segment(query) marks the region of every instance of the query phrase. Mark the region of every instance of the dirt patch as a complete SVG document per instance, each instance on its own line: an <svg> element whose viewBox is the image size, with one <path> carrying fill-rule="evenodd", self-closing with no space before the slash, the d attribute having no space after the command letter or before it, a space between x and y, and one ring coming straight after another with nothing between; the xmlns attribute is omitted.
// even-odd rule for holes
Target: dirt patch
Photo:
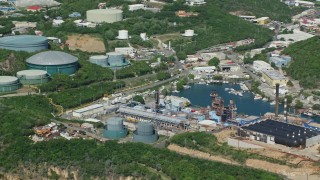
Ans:
<svg viewBox="0 0 320 180"><path fill-rule="evenodd" d="M170 33L172 34L168 34L158 35L157 38L159 39L164 43L169 40L171 40L179 38L181 35L178 33Z"/></svg>
<svg viewBox="0 0 320 180"><path fill-rule="evenodd" d="M231 134L235 133L235 131L230 129L231 130L221 130L223 131L213 133L215 137L216 135L218 142L222 143L227 142L229 137L230 137Z"/></svg>
<svg viewBox="0 0 320 180"><path fill-rule="evenodd" d="M70 35L72 36L68 36L68 40L66 42L68 45L70 50L75 50L79 49L79 50L87 52L91 52L102 53L106 51L105 46L102 39L88 35Z"/></svg>
<svg viewBox="0 0 320 180"><path fill-rule="evenodd" d="M228 13L232 15L238 16L242 15L243 16L252 16L252 13L247 11L232 11Z"/></svg>
<svg viewBox="0 0 320 180"><path fill-rule="evenodd" d="M226 159L220 156L213 156L208 153L203 152L186 148L182 147L179 146L174 144L170 144L168 147L169 150L173 151L186 155L190 155L190 156L199 158L204 159L215 161L231 164L235 165L239 165L239 163Z"/></svg>

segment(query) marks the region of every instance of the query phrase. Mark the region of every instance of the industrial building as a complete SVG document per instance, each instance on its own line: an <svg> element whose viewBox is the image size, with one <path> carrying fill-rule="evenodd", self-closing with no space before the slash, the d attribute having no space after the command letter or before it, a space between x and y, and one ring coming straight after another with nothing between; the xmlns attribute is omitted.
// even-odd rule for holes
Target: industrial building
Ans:
<svg viewBox="0 0 320 180"><path fill-rule="evenodd" d="M264 61L260 60L257 60L253 62L253 69L257 72L261 72L265 70L273 70L273 69L270 64Z"/></svg>
<svg viewBox="0 0 320 180"><path fill-rule="evenodd" d="M188 29L189 30L185 30L185 31L182 35L182 36L187 37L193 37L195 35L194 30Z"/></svg>
<svg viewBox="0 0 320 180"><path fill-rule="evenodd" d="M213 73L216 69L216 67L214 66L207 66L203 67L194 67L193 70L194 71L198 73L203 73L201 72L209 73Z"/></svg>
<svg viewBox="0 0 320 180"><path fill-rule="evenodd" d="M314 35L309 33L304 32L296 29L294 29L292 34L281 34L277 35L277 39L283 39L289 43L292 43L305 40L310 38L314 37Z"/></svg>
<svg viewBox="0 0 320 180"><path fill-rule="evenodd" d="M70 74L68 75L75 73L78 68L78 58L69 54L63 52L57 51L45 51L32 56L26 60L28 69L43 70L47 71L49 75L58 74Z"/></svg>
<svg viewBox="0 0 320 180"><path fill-rule="evenodd" d="M220 61L220 64L219 65L221 70L224 71L236 71L240 70L240 66L232 61L224 60L225 61Z"/></svg>
<svg viewBox="0 0 320 180"><path fill-rule="evenodd" d="M10 50L19 51L34 52L43 50L48 49L48 41L46 37L31 35L18 35L14 36L9 36L1 38L0 39L0 49L6 49Z"/></svg>
<svg viewBox="0 0 320 180"><path fill-rule="evenodd" d="M115 52L118 53L122 54L127 56L132 54L136 52L136 50L132 47L117 47L116 49L115 47Z"/></svg>
<svg viewBox="0 0 320 180"><path fill-rule="evenodd" d="M129 11L133 11L137 10L144 9L145 5L144 7L144 4L131 4L133 5L128 5L129 9Z"/></svg>
<svg viewBox="0 0 320 180"><path fill-rule="evenodd" d="M24 7L37 5L41 6L45 6L49 7L56 6L60 5L60 3L56 1L52 0L10 0L18 7Z"/></svg>
<svg viewBox="0 0 320 180"><path fill-rule="evenodd" d="M266 70L262 71L262 77L270 86L275 87L277 83L281 85L279 86L286 86L286 85L288 81L288 79L278 71L274 70Z"/></svg>
<svg viewBox="0 0 320 180"><path fill-rule="evenodd" d="M133 140L135 142L140 142L144 143L149 144L155 143L157 141L158 137L157 130L156 132L152 124L147 122L138 122L137 127L138 128L134 131Z"/></svg>
<svg viewBox="0 0 320 180"><path fill-rule="evenodd" d="M279 144L291 147L309 147L320 143L320 134L307 128L286 123L272 120L267 120L247 126L244 126L238 129L238 136L245 137L270 144Z"/></svg>
<svg viewBox="0 0 320 180"><path fill-rule="evenodd" d="M116 38L120 40L125 40L129 39L128 30L119 30L118 32L118 36Z"/></svg>
<svg viewBox="0 0 320 180"><path fill-rule="evenodd" d="M206 4L205 0L187 0L186 4L187 3L189 5L202 5Z"/></svg>
<svg viewBox="0 0 320 180"><path fill-rule="evenodd" d="M123 54L114 52L110 52L105 55L91 56L89 60L90 62L98 65L104 67L108 67L113 69L117 69L125 67L131 64L130 63L126 58L125 58Z"/></svg>
<svg viewBox="0 0 320 180"><path fill-rule="evenodd" d="M124 126L123 122L123 118L118 117L114 117L107 120L107 125L105 125L103 132L103 136L107 138L113 139L117 139L125 137L128 133L128 129Z"/></svg>
<svg viewBox="0 0 320 180"><path fill-rule="evenodd" d="M269 56L269 61L270 63L274 63L277 67L280 67L278 68L289 66L287 65L291 62L292 58L289 56L271 56L270 58Z"/></svg>
<svg viewBox="0 0 320 180"><path fill-rule="evenodd" d="M123 19L122 10L116 9L96 9L92 10L88 10L86 13L87 17L87 21L97 23L112 23L120 21L124 20Z"/></svg>
<svg viewBox="0 0 320 180"><path fill-rule="evenodd" d="M96 115L101 113L102 111L103 113L104 108L102 104L95 104L93 105L92 105L79 109L73 111L72 113L74 117L82 118L84 117L88 117L92 115L96 114Z"/></svg>
<svg viewBox="0 0 320 180"><path fill-rule="evenodd" d="M25 85L33 85L42 84L48 82L50 78L46 71L40 70L25 70L17 72L17 77L22 84Z"/></svg>
<svg viewBox="0 0 320 180"><path fill-rule="evenodd" d="M19 79L13 76L0 76L0 92L4 92L13 91L19 89L20 86Z"/></svg>

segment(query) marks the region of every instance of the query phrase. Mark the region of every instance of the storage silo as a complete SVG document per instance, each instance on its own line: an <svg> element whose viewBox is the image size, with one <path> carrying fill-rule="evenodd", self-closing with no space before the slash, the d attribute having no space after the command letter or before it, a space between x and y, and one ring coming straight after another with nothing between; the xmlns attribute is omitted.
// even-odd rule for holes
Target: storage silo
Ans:
<svg viewBox="0 0 320 180"><path fill-rule="evenodd" d="M134 132L133 141L136 142L140 142L144 143L149 144L156 142L158 138L158 135L154 128L152 124L148 122L139 122L138 121L137 128Z"/></svg>
<svg viewBox="0 0 320 180"><path fill-rule="evenodd" d="M91 56L89 59L90 62L98 65L104 67L108 67L107 62L107 56L103 55L98 55L94 56Z"/></svg>
<svg viewBox="0 0 320 180"><path fill-rule="evenodd" d="M186 32L183 34L182 35L186 37L190 37L194 36L194 30L189 29L184 31Z"/></svg>
<svg viewBox="0 0 320 180"><path fill-rule="evenodd" d="M46 71L42 70L25 70L17 72L17 77L22 84L27 85L31 85L41 84L45 83L49 81L49 76Z"/></svg>
<svg viewBox="0 0 320 180"><path fill-rule="evenodd" d="M43 50L48 49L48 41L46 37L33 35L18 35L14 36L9 36L1 38L0 39L0 49L6 49L10 50L19 51L34 52Z"/></svg>
<svg viewBox="0 0 320 180"><path fill-rule="evenodd" d="M114 117L107 120L107 125L105 125L103 132L104 137L112 139L117 139L125 137L128 133L128 129L123 125L123 118L118 117Z"/></svg>
<svg viewBox="0 0 320 180"><path fill-rule="evenodd" d="M42 52L32 56L26 60L28 69L44 70L47 71L49 75L58 74L70 74L68 75L75 73L78 67L78 58L69 54L63 52L57 51L45 51L47 52Z"/></svg>
<svg viewBox="0 0 320 180"><path fill-rule="evenodd" d="M127 40L129 38L128 31L129 30L119 30L118 33L117 39L123 40Z"/></svg>
<svg viewBox="0 0 320 180"><path fill-rule="evenodd" d="M13 76L0 76L0 92L4 92L13 91L19 89L20 85L18 78Z"/></svg>
<svg viewBox="0 0 320 180"><path fill-rule="evenodd" d="M101 23L105 22L108 23L112 23L120 21L122 21L123 17L122 12L122 10L116 9L96 9L92 10L88 10L86 13L87 17L87 21L97 23Z"/></svg>
<svg viewBox="0 0 320 180"><path fill-rule="evenodd" d="M114 52L110 52L106 54L107 58L107 67L114 68L121 68L129 65L131 63L123 56L125 55L118 53Z"/></svg>

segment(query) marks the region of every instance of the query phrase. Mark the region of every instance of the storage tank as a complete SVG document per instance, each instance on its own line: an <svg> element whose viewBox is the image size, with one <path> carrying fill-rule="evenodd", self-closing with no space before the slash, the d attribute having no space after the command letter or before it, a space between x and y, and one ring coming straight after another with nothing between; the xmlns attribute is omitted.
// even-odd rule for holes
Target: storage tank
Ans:
<svg viewBox="0 0 320 180"><path fill-rule="evenodd" d="M0 39L0 49L6 49L10 50L19 51L34 52L43 50L48 49L48 41L46 37L33 35L18 35L14 36L9 36L1 38Z"/></svg>
<svg viewBox="0 0 320 180"><path fill-rule="evenodd" d="M34 84L34 85L38 84L42 84L48 82L49 80L49 76L46 71L42 70L25 70L17 72L17 77L22 84L27 85Z"/></svg>
<svg viewBox="0 0 320 180"><path fill-rule="evenodd" d="M94 56L91 56L89 59L90 62L98 65L104 67L108 67L107 62L107 56L103 55L98 55Z"/></svg>
<svg viewBox="0 0 320 180"><path fill-rule="evenodd" d="M118 35L117 39L123 40L127 40L129 38L128 31L129 30L120 30L118 31Z"/></svg>
<svg viewBox="0 0 320 180"><path fill-rule="evenodd" d="M185 33L182 35L186 37L190 37L194 36L194 30L188 29L190 30L185 30Z"/></svg>
<svg viewBox="0 0 320 180"><path fill-rule="evenodd" d="M93 10L88 10L86 13L87 17L87 21L97 23L101 23L105 22L108 23L112 23L120 21L122 21L123 17L122 12L123 14L122 10L116 9L95 9Z"/></svg>
<svg viewBox="0 0 320 180"><path fill-rule="evenodd" d="M13 91L19 89L20 85L18 78L13 76L0 76L0 92L4 92Z"/></svg>
<svg viewBox="0 0 320 180"><path fill-rule="evenodd" d="M129 65L130 63L124 56L124 55L119 53L113 52L108 52L110 53L106 53L107 59L107 67L115 68L119 68Z"/></svg>
<svg viewBox="0 0 320 180"><path fill-rule="evenodd" d="M117 139L125 137L128 133L128 129L123 125L123 118L118 117L114 117L107 120L107 124L104 128L103 133L104 137L112 139Z"/></svg>
<svg viewBox="0 0 320 180"><path fill-rule="evenodd" d="M28 69L32 69L43 70L47 71L49 75L58 74L70 74L68 75L75 73L78 67L78 58L69 54L63 52L57 51L45 51L47 52L42 52L32 56L26 60Z"/></svg>
<svg viewBox="0 0 320 180"><path fill-rule="evenodd" d="M136 142L140 142L144 143L149 144L156 142L158 138L158 135L154 128L152 124L148 122L139 122L138 121L137 128L134 132L133 141Z"/></svg>

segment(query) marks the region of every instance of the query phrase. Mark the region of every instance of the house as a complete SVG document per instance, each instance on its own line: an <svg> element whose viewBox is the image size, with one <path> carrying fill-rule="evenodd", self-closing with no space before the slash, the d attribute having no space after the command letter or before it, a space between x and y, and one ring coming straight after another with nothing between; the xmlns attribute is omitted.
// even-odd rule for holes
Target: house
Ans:
<svg viewBox="0 0 320 180"><path fill-rule="evenodd" d="M27 7L27 11L30 12L37 12L41 10L43 8L41 6L33 5L35 6L31 6Z"/></svg>

